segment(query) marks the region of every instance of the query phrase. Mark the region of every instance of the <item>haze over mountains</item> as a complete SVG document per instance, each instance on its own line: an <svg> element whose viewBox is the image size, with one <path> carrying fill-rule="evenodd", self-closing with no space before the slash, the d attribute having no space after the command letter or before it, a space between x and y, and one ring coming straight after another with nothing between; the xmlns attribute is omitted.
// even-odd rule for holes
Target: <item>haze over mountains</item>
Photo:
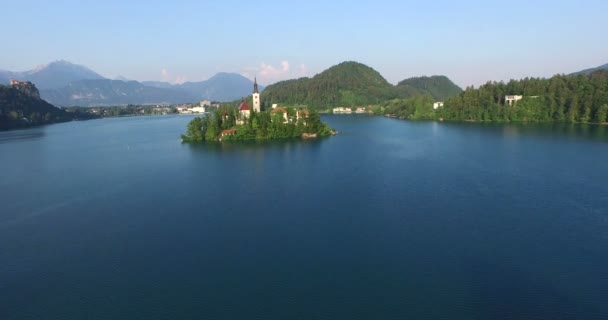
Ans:
<svg viewBox="0 0 608 320"><path fill-rule="evenodd" d="M119 81L108 79L85 67L61 60L50 63L25 72L0 71L0 83L8 84L11 79L30 81L39 88L41 97L52 104L59 106L93 106L135 104L180 103L194 102L202 100L223 101L232 101L251 94L254 82L236 73L219 73L207 80L196 82L188 82L181 84L174 84L150 81L140 82L127 79L121 76Z"/></svg>

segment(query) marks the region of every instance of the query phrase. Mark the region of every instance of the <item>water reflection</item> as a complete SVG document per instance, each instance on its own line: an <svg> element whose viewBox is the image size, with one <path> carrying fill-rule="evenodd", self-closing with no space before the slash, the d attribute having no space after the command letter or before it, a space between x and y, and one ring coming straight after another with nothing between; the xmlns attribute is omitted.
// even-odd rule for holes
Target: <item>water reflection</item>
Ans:
<svg viewBox="0 0 608 320"><path fill-rule="evenodd" d="M535 137L551 139L570 140L574 140L578 141L585 140L608 143L608 126L597 124L563 123L451 123L448 122L439 124L447 128L456 127L461 131L468 131L483 134L501 134L506 139L511 140L515 140L526 137ZM479 131L480 127L487 129L483 131Z"/></svg>
<svg viewBox="0 0 608 320"><path fill-rule="evenodd" d="M14 141L39 139L45 135L45 130L41 128L36 128L32 129L20 130L0 132L0 143L6 143Z"/></svg>
<svg viewBox="0 0 608 320"><path fill-rule="evenodd" d="M328 139L315 139L311 140L293 139L287 140L263 141L224 142L218 143L213 142L209 143L183 143L192 153L237 153L254 154L267 152L270 150L280 150L288 152L297 148L304 147L308 149L317 149Z"/></svg>

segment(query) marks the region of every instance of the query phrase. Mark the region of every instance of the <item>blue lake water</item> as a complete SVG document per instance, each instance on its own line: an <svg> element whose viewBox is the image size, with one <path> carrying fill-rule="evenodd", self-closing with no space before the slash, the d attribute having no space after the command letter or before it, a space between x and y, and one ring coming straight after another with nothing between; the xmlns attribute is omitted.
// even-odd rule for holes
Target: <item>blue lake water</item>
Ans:
<svg viewBox="0 0 608 320"><path fill-rule="evenodd" d="M179 138L191 116L120 118L68 123L18 131L0 132L0 319L541 319L608 319L608 127L573 125L497 125L415 122L377 117L347 115L322 117L341 133L320 141L197 145L181 144Z"/></svg>

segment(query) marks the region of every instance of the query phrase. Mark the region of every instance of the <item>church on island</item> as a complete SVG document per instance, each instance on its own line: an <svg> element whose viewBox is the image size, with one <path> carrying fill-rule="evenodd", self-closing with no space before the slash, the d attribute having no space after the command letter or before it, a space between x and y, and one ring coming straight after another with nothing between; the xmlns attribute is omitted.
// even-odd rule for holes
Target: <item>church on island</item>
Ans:
<svg viewBox="0 0 608 320"><path fill-rule="evenodd" d="M244 98L239 106L239 117L236 122L237 125L241 125L245 123L245 121L249 118L251 114L251 110L250 106L246 103ZM260 94L258 89L257 78L254 78L254 85L252 97L253 105L253 112L259 113L261 110Z"/></svg>
<svg viewBox="0 0 608 320"><path fill-rule="evenodd" d="M310 113L307 109L289 111L288 109L276 104L272 104L272 108L268 111L272 116L271 121L279 121L284 124L295 123L293 124L300 123L305 126L308 126ZM257 78L254 78L254 83L253 87L252 100L253 105L251 107L243 98L239 105L235 116L234 123L238 126L246 124L248 119L250 119L254 113L258 115L261 111L261 100L257 82ZM230 128L232 129L221 130L219 137L220 141L222 137L236 135L238 128ZM227 121L230 117L225 111L222 117L223 121Z"/></svg>
<svg viewBox="0 0 608 320"><path fill-rule="evenodd" d="M233 106L220 109L204 117L196 117L188 125L188 133L181 136L183 142L224 141L265 140L298 138L305 139L318 138L336 134L335 130L329 128L327 124L322 122L320 116L315 110L304 107L283 107L276 103L266 110L262 110L261 103L261 97L258 87L257 78L254 77L252 99L247 102L244 98L238 105L238 109Z"/></svg>

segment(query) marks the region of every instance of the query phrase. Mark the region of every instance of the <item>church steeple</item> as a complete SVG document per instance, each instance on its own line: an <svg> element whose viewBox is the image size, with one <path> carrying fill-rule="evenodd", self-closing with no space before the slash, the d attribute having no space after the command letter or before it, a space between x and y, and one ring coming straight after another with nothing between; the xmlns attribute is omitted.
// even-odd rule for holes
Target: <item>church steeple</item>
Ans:
<svg viewBox="0 0 608 320"><path fill-rule="evenodd" d="M254 112L258 112L259 113L261 111L261 107L260 96L258 88L257 79L258 78L254 77L254 88L252 96L253 106L253 107Z"/></svg>

